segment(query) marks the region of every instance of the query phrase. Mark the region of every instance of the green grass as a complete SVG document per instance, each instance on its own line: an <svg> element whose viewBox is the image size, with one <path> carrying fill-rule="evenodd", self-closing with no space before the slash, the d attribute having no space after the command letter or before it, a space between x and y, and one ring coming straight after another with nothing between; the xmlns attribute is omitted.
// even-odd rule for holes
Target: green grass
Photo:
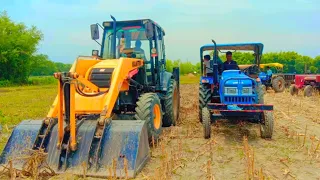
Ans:
<svg viewBox="0 0 320 180"><path fill-rule="evenodd" d="M200 78L200 76L196 75L198 76L193 76L183 75L181 76L180 77L180 84L199 84Z"/></svg>
<svg viewBox="0 0 320 180"><path fill-rule="evenodd" d="M26 86L18 87L0 88L0 124L6 124L10 125L19 123L21 120L28 119L42 118L45 117L51 105L52 104L57 93L57 85L45 85L41 86Z"/></svg>
<svg viewBox="0 0 320 180"><path fill-rule="evenodd" d="M57 81L56 80L53 76L33 76L29 77L26 83L22 84L20 84L14 83L8 80L0 80L0 87L18 87L22 85L25 86L39 85L43 85L56 84Z"/></svg>

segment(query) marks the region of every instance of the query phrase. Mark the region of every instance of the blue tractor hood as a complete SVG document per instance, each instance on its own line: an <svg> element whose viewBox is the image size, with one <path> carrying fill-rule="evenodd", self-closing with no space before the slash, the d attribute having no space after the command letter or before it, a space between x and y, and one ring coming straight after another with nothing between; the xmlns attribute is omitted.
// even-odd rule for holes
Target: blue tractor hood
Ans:
<svg viewBox="0 0 320 180"><path fill-rule="evenodd" d="M222 74L220 82L220 87L219 91L222 104L251 104L255 103L256 96L255 89L255 81L251 78L249 77L239 70L227 70L222 73Z"/></svg>

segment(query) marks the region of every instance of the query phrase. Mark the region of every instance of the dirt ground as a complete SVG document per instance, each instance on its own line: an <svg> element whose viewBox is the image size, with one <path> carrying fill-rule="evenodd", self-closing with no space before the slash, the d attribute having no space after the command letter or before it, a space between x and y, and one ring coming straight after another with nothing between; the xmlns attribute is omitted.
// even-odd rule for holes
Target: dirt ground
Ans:
<svg viewBox="0 0 320 180"><path fill-rule="evenodd" d="M276 94L271 90L265 95L265 103L274 105L274 115L275 121L274 134L272 140L260 139L259 125L246 123L233 124L225 121L220 121L212 125L212 134L211 139L207 140L203 139L203 131L198 119L198 86L194 84L181 85L181 104L179 121L177 126L164 129L163 134L160 141L151 145L151 159L135 179L246 179L320 179L320 137L320 96L314 96L306 99L300 95L297 97L293 97L287 92ZM74 176L65 174L51 178L53 179L75 179Z"/></svg>
<svg viewBox="0 0 320 180"><path fill-rule="evenodd" d="M181 85L181 101L180 118L178 126L165 130L163 140L158 146L152 150L152 159L138 176L138 179L158 178L167 179L205 179L209 178L220 179L245 179L248 177L271 179L320 179L320 149L319 145L320 131L320 100L319 96L309 98L305 98L301 96L293 97L287 92L275 94L271 89L265 97L265 103L274 105L274 111L275 125L273 140L265 140L260 138L259 125L253 124L233 124L226 122L218 122L212 126L212 136L210 140L205 140L203 137L202 125L198 122L198 85ZM248 141L244 141L243 136L247 136ZM166 170L165 162L169 166ZM171 158L174 162L169 162ZM179 133L180 137L175 136Z"/></svg>

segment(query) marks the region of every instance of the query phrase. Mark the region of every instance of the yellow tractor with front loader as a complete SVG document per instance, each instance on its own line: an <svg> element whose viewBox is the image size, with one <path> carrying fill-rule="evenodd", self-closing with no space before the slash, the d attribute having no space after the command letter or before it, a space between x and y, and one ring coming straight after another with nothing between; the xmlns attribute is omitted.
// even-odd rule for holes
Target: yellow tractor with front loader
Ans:
<svg viewBox="0 0 320 180"><path fill-rule="evenodd" d="M149 158L149 143L151 139L158 140L163 127L167 127L176 124L179 114L180 103L179 78L179 68L174 68L172 73L166 71L166 61L164 41L165 32L160 26L150 19L123 21L118 21L112 16L113 21L104 21L102 25L96 24L91 25L91 36L96 42L99 38L99 27L103 28L101 50L92 50L92 56L81 56L76 59L69 72L58 72L54 74L58 85L58 93L46 117L42 120L25 120L15 127L0 157L0 164L6 164L10 162L13 167L19 169L23 168L26 162L22 160L16 161L10 161L16 157L31 155L29 151L23 151L28 148L36 151L41 150L47 153L46 161L49 167L57 173L83 174L83 164L85 164L86 175L96 177L122 176L133 177L141 170ZM108 171L106 167L115 165L113 162L117 162L113 172ZM126 165L126 174L123 170Z"/></svg>

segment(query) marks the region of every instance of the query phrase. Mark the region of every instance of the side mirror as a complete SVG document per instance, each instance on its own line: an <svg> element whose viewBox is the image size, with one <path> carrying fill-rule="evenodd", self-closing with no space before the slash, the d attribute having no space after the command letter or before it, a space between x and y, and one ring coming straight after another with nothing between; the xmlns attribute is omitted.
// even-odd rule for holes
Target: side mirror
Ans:
<svg viewBox="0 0 320 180"><path fill-rule="evenodd" d="M93 24L90 26L91 30L91 37L94 41L95 40L99 39L99 28L97 24Z"/></svg>
<svg viewBox="0 0 320 180"><path fill-rule="evenodd" d="M92 56L99 56L99 50L92 50Z"/></svg>

